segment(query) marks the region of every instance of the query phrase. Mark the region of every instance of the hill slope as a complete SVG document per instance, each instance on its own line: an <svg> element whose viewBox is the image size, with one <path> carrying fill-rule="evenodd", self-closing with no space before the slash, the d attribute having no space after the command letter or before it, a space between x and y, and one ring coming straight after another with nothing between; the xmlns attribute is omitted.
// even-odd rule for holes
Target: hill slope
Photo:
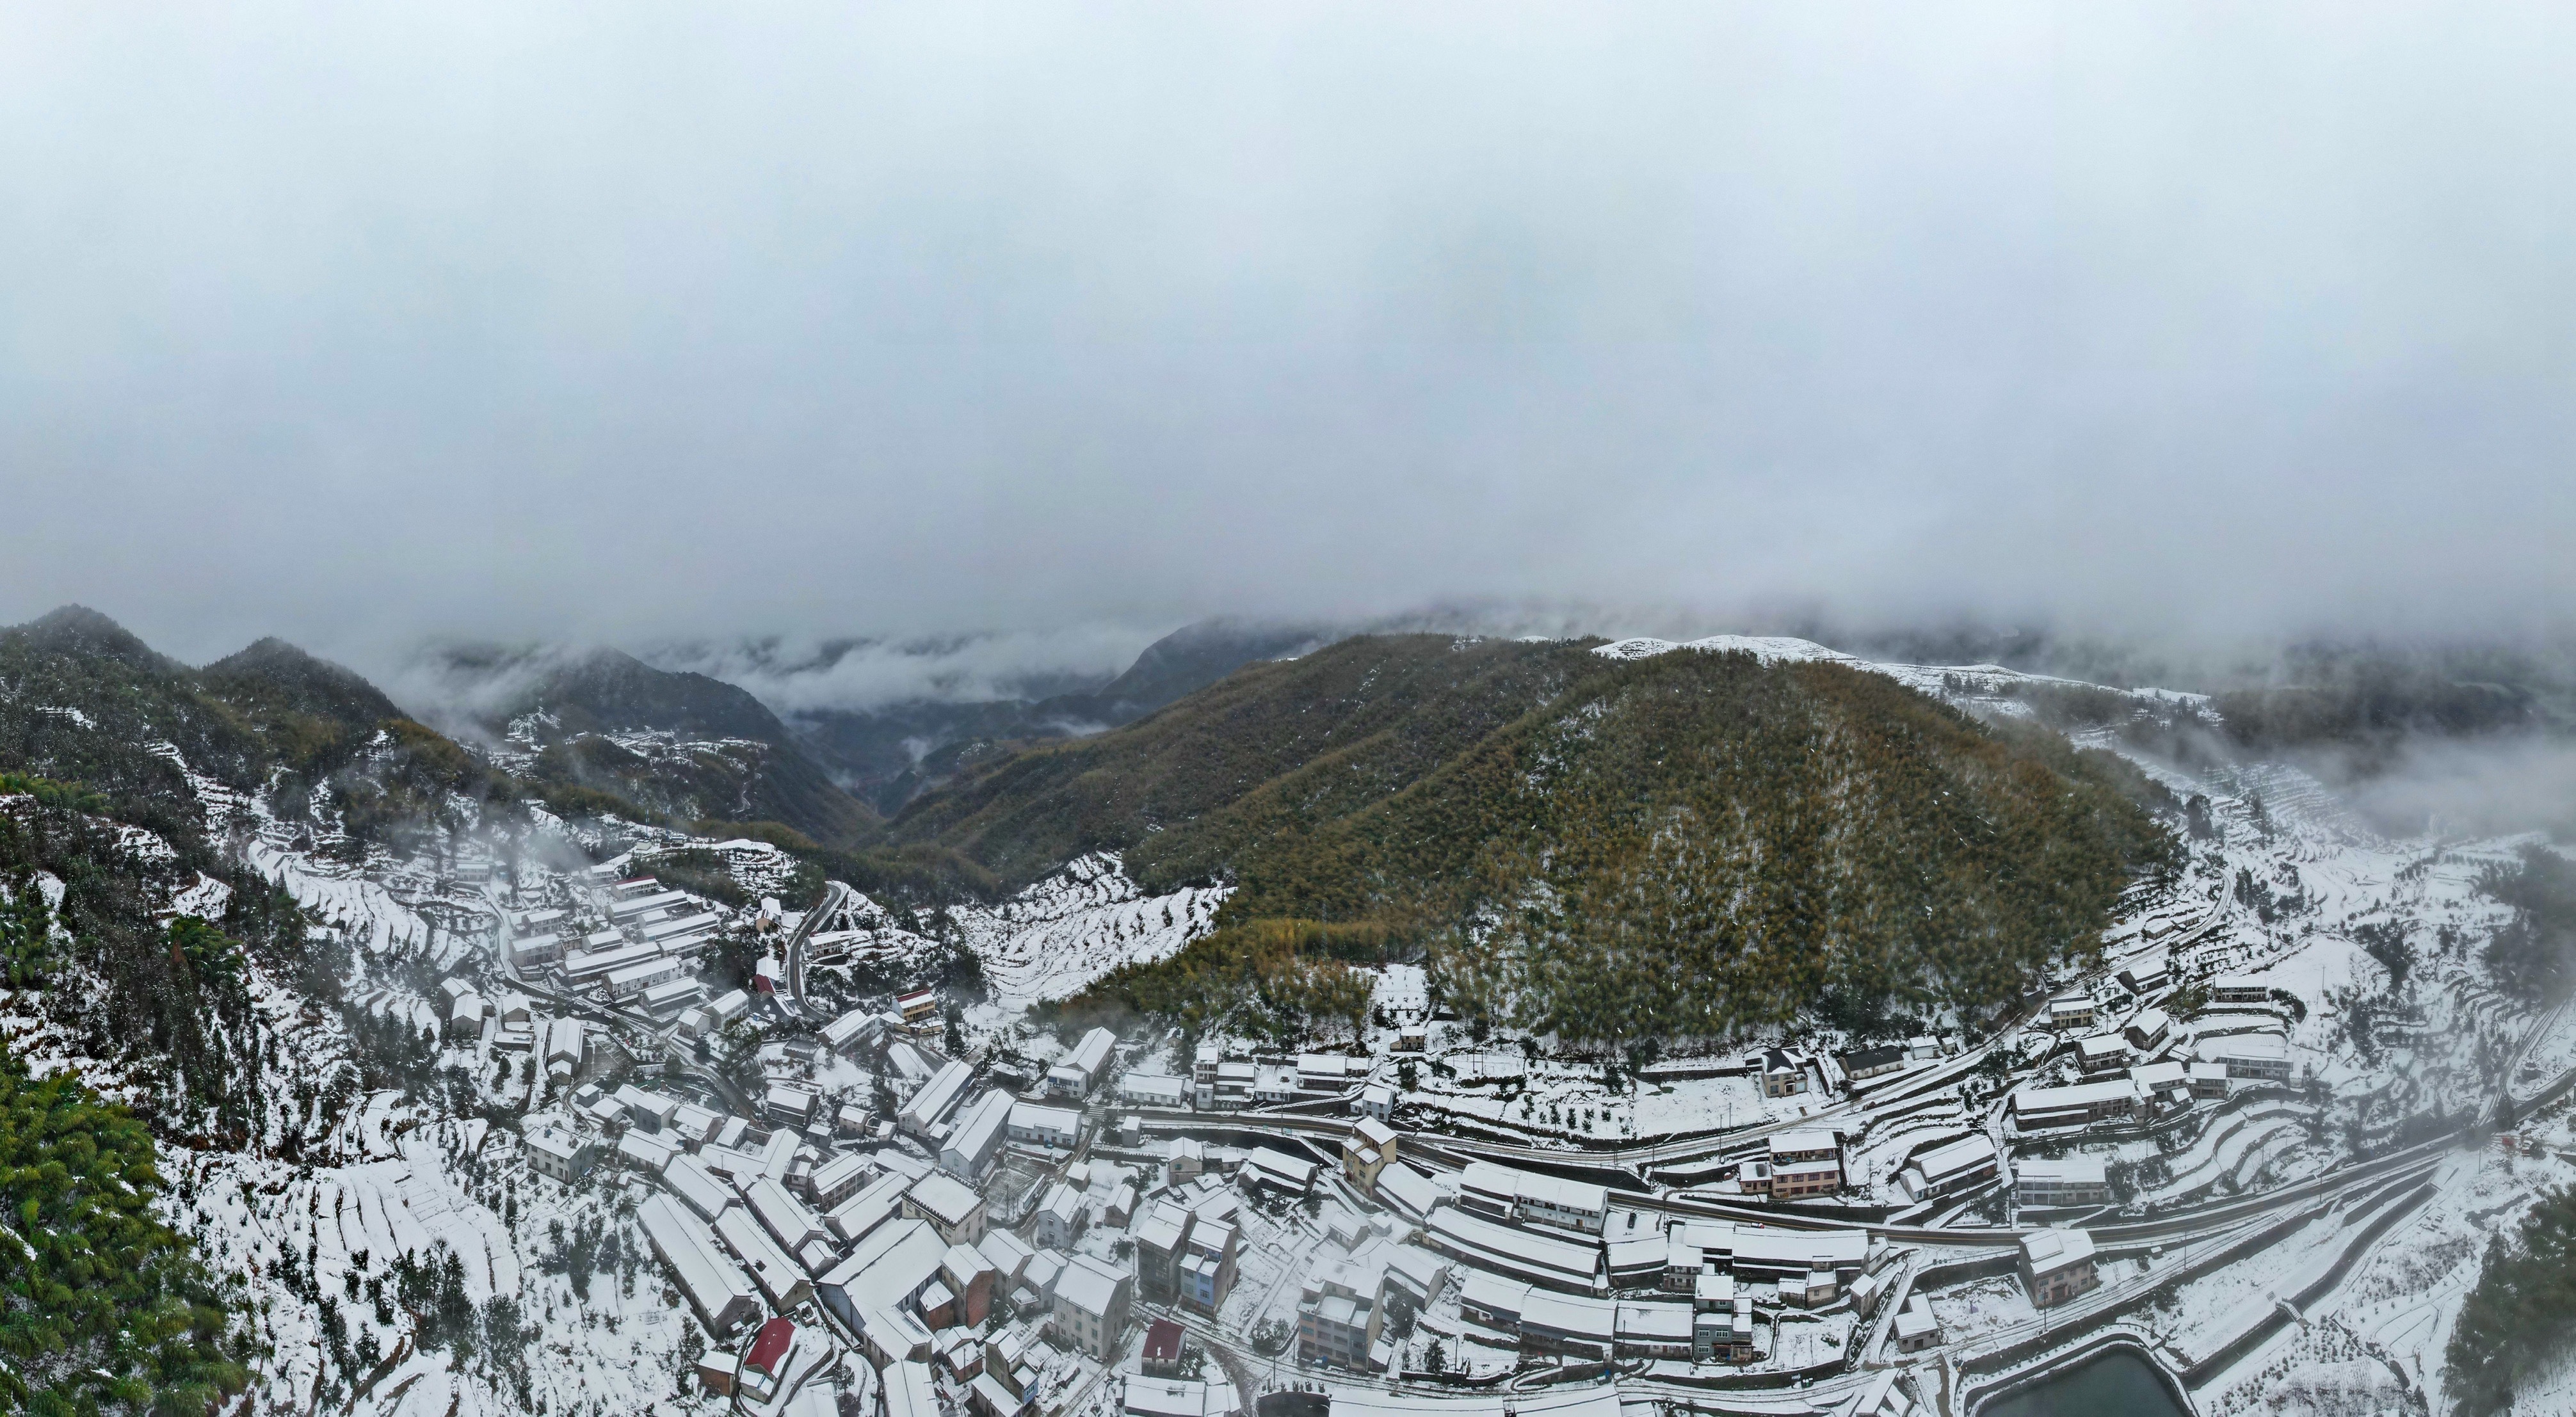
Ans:
<svg viewBox="0 0 2576 1417"><path fill-rule="evenodd" d="M897 812L915 798L952 779L960 768L1003 743L1064 739L1099 728L1122 726L1219 680L1246 664L1311 650L1336 636L1314 628L1213 620L1189 624L1146 647L1126 670L1105 682L1041 697L962 701L918 698L860 709L808 706L787 713L788 724L842 785L885 813Z"/></svg>
<svg viewBox="0 0 2576 1417"><path fill-rule="evenodd" d="M498 734L515 721L541 753L530 769L539 781L608 793L675 818L774 821L827 844L846 844L874 823L874 814L832 782L771 711L746 691L703 674L657 669L617 650L599 650L573 655L467 646L446 652L440 669L459 699L473 702L480 730Z"/></svg>
<svg viewBox="0 0 2576 1417"><path fill-rule="evenodd" d="M236 704L264 709L273 714L295 714L362 731L407 715L369 681L354 672L271 636L202 669L198 678L210 691Z"/></svg>
<svg viewBox="0 0 2576 1417"><path fill-rule="evenodd" d="M2133 876L2169 864L2169 837L2139 800L2154 794L2102 754L2077 754L2051 734L2001 734L1883 677L1833 664L1763 664L1746 654L1683 653L1625 664L1590 653L1588 643L1465 642L1409 635L1354 639L1294 662L1254 666L1121 732L1022 753L918 803L892 825L896 837L953 846L1016 882L1087 850L1118 849L1147 890L1222 876L1237 887L1219 922L1332 921L1340 936L1428 950L1450 998L1465 1009L1583 1038L1730 1032L1821 1005L1936 999L1973 1013L2012 999L2054 958L2092 944ZM1111 980L1150 1006L1152 981Z"/></svg>

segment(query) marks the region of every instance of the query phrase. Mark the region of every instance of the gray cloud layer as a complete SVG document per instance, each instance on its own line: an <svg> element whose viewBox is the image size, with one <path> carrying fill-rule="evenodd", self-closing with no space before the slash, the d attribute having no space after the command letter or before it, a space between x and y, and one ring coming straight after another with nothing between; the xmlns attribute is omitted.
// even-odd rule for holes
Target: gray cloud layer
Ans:
<svg viewBox="0 0 2576 1417"><path fill-rule="evenodd" d="M430 634L656 637L1164 626L1202 614L1363 615L1445 598L1562 599L1711 618L1785 604L1890 620L1968 612L2157 632L2525 629L2576 610L2561 551L2576 519L2570 452L2570 26L2566 7L1077 5L252 4L19 7L0 18L0 477L12 528L0 604L10 619L77 597L199 657L271 630L342 651Z"/></svg>

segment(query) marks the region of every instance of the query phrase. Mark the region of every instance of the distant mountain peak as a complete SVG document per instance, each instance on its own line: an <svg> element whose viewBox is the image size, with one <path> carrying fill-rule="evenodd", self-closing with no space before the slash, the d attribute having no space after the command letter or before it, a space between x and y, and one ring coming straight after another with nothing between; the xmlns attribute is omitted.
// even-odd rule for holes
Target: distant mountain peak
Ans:
<svg viewBox="0 0 2576 1417"><path fill-rule="evenodd" d="M247 664L251 663L308 661L316 663L326 663L299 647L277 636L264 636L217 664Z"/></svg>
<svg viewBox="0 0 2576 1417"><path fill-rule="evenodd" d="M207 687L223 697L253 696L306 713L334 719L364 730L385 721L409 716L362 675L272 635L206 667L200 674Z"/></svg>
<svg viewBox="0 0 2576 1417"><path fill-rule="evenodd" d="M683 740L746 740L766 746L754 755L722 754L742 777L721 790L683 755L658 767L622 760L594 741L582 755L551 754L549 770L584 778L578 784L626 795L635 800L695 800L700 815L736 820L775 820L828 844L848 841L871 821L867 807L832 783L771 709L743 688L700 673L659 668L620 649L601 646L510 646L468 643L440 647L431 653L449 700L441 716L488 735L532 714L545 715L539 747L588 736L642 732L670 733Z"/></svg>
<svg viewBox="0 0 2576 1417"><path fill-rule="evenodd" d="M102 657L153 670L168 671L178 667L109 616L83 605L67 604L17 628L29 641L64 654Z"/></svg>

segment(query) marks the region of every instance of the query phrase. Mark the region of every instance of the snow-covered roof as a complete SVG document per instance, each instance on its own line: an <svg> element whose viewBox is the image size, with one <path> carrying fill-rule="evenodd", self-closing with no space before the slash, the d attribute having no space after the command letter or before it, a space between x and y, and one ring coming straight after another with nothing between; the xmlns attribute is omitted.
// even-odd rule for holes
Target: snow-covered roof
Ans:
<svg viewBox="0 0 2576 1417"><path fill-rule="evenodd" d="M1607 1345L1616 1338L1618 1305L1608 1299L1570 1295L1533 1287L1523 1301L1520 1316L1524 1329L1535 1328Z"/></svg>
<svg viewBox="0 0 2576 1417"><path fill-rule="evenodd" d="M1009 1108L1009 1125L1016 1129L1079 1136L1082 1114L1077 1110L1024 1101L1014 1101Z"/></svg>
<svg viewBox="0 0 2576 1417"><path fill-rule="evenodd" d="M1834 1132L1817 1129L1805 1129L1772 1134L1768 1139L1768 1150L1774 1158L1812 1153L1837 1154L1840 1147Z"/></svg>
<svg viewBox="0 0 2576 1417"><path fill-rule="evenodd" d="M1246 1178L1282 1189L1302 1191L1311 1186L1318 1164L1270 1147L1256 1147L1246 1157L1244 1171Z"/></svg>
<svg viewBox="0 0 2576 1417"><path fill-rule="evenodd" d="M2013 1107L2019 1115L2091 1109L2109 1102L2135 1101L2140 1087L2134 1078L2116 1078L2107 1081L2046 1088L2029 1088L2013 1094ZM1927 1163L1924 1167L1927 1176L1937 1175Z"/></svg>
<svg viewBox="0 0 2576 1417"><path fill-rule="evenodd" d="M773 1306L785 1310L803 1301L807 1288L807 1274L802 1264L780 1249L758 1222L740 1208L724 1211L715 1222L715 1232L738 1258Z"/></svg>
<svg viewBox="0 0 2576 1417"><path fill-rule="evenodd" d="M2203 1040L2196 1045L2195 1051L2201 1058L2222 1062L2233 1059L2256 1061L2278 1061L2288 1058L2287 1038L2275 1033L2245 1033Z"/></svg>
<svg viewBox="0 0 2576 1417"><path fill-rule="evenodd" d="M1146 1073L1129 1072L1121 1078L1118 1085L1121 1096L1129 1100L1175 1105L1186 1097L1188 1084L1176 1076Z"/></svg>
<svg viewBox="0 0 2576 1417"><path fill-rule="evenodd" d="M1522 1205L1535 1205L1584 1214L1601 1214L1607 1207L1606 1187L1520 1170L1488 1161L1472 1161L1463 1169L1462 1182L1464 1189Z"/></svg>
<svg viewBox="0 0 2576 1417"><path fill-rule="evenodd" d="M784 1249L792 1253L802 1250L808 1243L827 1234L821 1221L800 1201L775 1180L763 1176L743 1188L746 1201L755 1216Z"/></svg>
<svg viewBox="0 0 2576 1417"><path fill-rule="evenodd" d="M1130 1233L1137 1244L1169 1252L1179 1248L1192 1214L1184 1208L1167 1202L1158 1202L1134 1220Z"/></svg>
<svg viewBox="0 0 2576 1417"><path fill-rule="evenodd" d="M942 1258L940 1268L942 1274L962 1293L979 1277L995 1276L999 1269L977 1249L960 1244L949 1246Z"/></svg>
<svg viewBox="0 0 2576 1417"><path fill-rule="evenodd" d="M650 1134L639 1131L630 1131L620 1138L617 1150L621 1160L650 1174L660 1174L675 1157L676 1148Z"/></svg>
<svg viewBox="0 0 2576 1417"><path fill-rule="evenodd" d="M1388 1164L1379 1174L1377 1192L1379 1197L1398 1209L1418 1219L1427 1218L1438 1203L1449 1195L1438 1182L1400 1161Z"/></svg>
<svg viewBox="0 0 2576 1417"><path fill-rule="evenodd" d="M1588 1291L1596 1286L1602 1262L1601 1247L1558 1236L1541 1234L1530 1228L1493 1222L1449 1205L1434 1209L1426 1225L1433 1244L1481 1266Z"/></svg>
<svg viewBox="0 0 2576 1417"><path fill-rule="evenodd" d="M938 1123L961 1098L972 1077L972 1066L961 1060L951 1060L930 1078L904 1108L898 1119L907 1131L926 1132Z"/></svg>
<svg viewBox="0 0 2576 1417"><path fill-rule="evenodd" d="M943 1148L943 1154L954 1151L971 1165L979 1164L1004 1132L1013 1110L1013 1102L1009 1094L996 1089L985 1092L955 1123L951 1134Z"/></svg>
<svg viewBox="0 0 2576 1417"><path fill-rule="evenodd" d="M702 1217L712 1218L738 1202L735 1192L714 1177L697 1156L682 1154L673 1157L661 1174L662 1184Z"/></svg>
<svg viewBox="0 0 2576 1417"><path fill-rule="evenodd" d="M1867 1257L1868 1233L1861 1229L1793 1230L1764 1225L1735 1226L1729 1252L1735 1265L1774 1269L1824 1268L1847 1269L1860 1265Z"/></svg>
<svg viewBox="0 0 2576 1417"><path fill-rule="evenodd" d="M827 1226L845 1243L857 1241L896 1214L902 1197L915 1178L897 1173L890 1173L871 1182L830 1212L826 1219Z"/></svg>
<svg viewBox="0 0 2576 1417"><path fill-rule="evenodd" d="M1623 1339L1665 1343L1688 1343L1692 1334L1693 1305L1688 1302L1645 1302L1623 1301L1616 1305L1616 1323L1618 1335Z"/></svg>
<svg viewBox="0 0 2576 1417"><path fill-rule="evenodd" d="M1022 1277L1035 1251L1011 1231L997 1229L989 1232L978 1244L978 1249L994 1266L1004 1283L1015 1282Z"/></svg>
<svg viewBox="0 0 2576 1417"><path fill-rule="evenodd" d="M822 1031L822 1036L828 1045L837 1049L846 1047L857 1038L870 1016L865 1010L854 1009L844 1013L827 1024Z"/></svg>
<svg viewBox="0 0 2576 1417"><path fill-rule="evenodd" d="M616 944L607 948L573 953L564 959L562 967L566 978L577 982L609 976L637 965L654 963L663 959L664 951L657 945L651 943Z"/></svg>
<svg viewBox="0 0 2576 1417"><path fill-rule="evenodd" d="M774 1114L782 1114L799 1118L810 1118L818 1100L815 1094L803 1088L783 1083L773 1083L766 1088L763 1102L765 1108Z"/></svg>
<svg viewBox="0 0 2576 1417"><path fill-rule="evenodd" d="M1082 1197L1073 1186L1060 1181L1051 1185L1043 1195L1035 1211L1069 1222L1078 1214Z"/></svg>
<svg viewBox="0 0 2576 1417"><path fill-rule="evenodd" d="M2185 1084L2189 1077L2187 1064L2177 1061L2166 1061L2138 1066L2131 1070L2131 1079L2152 1091Z"/></svg>
<svg viewBox="0 0 2576 1417"><path fill-rule="evenodd" d="M1390 1280L1413 1293L1417 1299L1426 1302L1445 1283L1450 1271L1449 1263L1434 1253L1417 1245L1400 1244L1388 1254L1386 1274Z"/></svg>
<svg viewBox="0 0 2576 1417"><path fill-rule="evenodd" d="M2047 1274L2091 1260L2096 1252L2089 1232L2083 1230L2046 1228L2034 1231L2022 1237L2020 1244L2024 1258L2035 1274Z"/></svg>
<svg viewBox="0 0 2576 1417"><path fill-rule="evenodd" d="M671 1268L680 1287L708 1323L720 1331L758 1312L757 1300L745 1276L719 1252L704 1226L663 1196L648 1197L639 1207L636 1215L653 1248Z"/></svg>
<svg viewBox="0 0 2576 1417"><path fill-rule="evenodd" d="M874 1162L865 1155L844 1153L824 1161L812 1174L811 1183L817 1197L827 1196L846 1185L854 1183L877 1169Z"/></svg>
<svg viewBox="0 0 2576 1417"><path fill-rule="evenodd" d="M953 1226L964 1222L981 1202L976 1192L954 1177L942 1172L935 1172L922 1178L911 1187L907 1198L942 1224Z"/></svg>
<svg viewBox="0 0 2576 1417"><path fill-rule="evenodd" d="M678 916L644 927L643 934L648 941L663 941L679 935L710 929L718 923L719 916L714 911L702 911L690 915Z"/></svg>
<svg viewBox="0 0 2576 1417"><path fill-rule="evenodd" d="M2013 1164L2016 1180L2024 1182L2038 1181L2054 1184L2100 1184L2105 1180L2106 1164L2099 1156L2079 1156L2060 1158L2017 1158Z"/></svg>
<svg viewBox="0 0 2576 1417"><path fill-rule="evenodd" d="M608 908L608 916L614 920L620 920L685 903L689 898L678 891L662 891L651 894L614 902Z"/></svg>
<svg viewBox="0 0 2576 1417"><path fill-rule="evenodd" d="M550 1021L547 1033L546 1052L548 1061L567 1060L578 1066L582 1060L584 1049L584 1026L582 1020L575 1018L557 1018Z"/></svg>
<svg viewBox="0 0 2576 1417"><path fill-rule="evenodd" d="M1463 1308L1505 1316L1516 1321L1532 1290L1532 1285L1483 1269L1470 1269L1462 1286L1460 1300Z"/></svg>
<svg viewBox="0 0 2576 1417"><path fill-rule="evenodd" d="M1087 1032L1067 1057L1067 1064L1082 1071L1087 1077L1096 1078L1107 1062L1116 1042L1116 1035L1104 1027L1095 1027Z"/></svg>
<svg viewBox="0 0 2576 1417"><path fill-rule="evenodd" d="M942 1411L928 1365L923 1362L907 1360L887 1365L882 1375L885 1417L939 1417Z"/></svg>
<svg viewBox="0 0 2576 1417"><path fill-rule="evenodd" d="M846 1295L851 1309L859 1313L896 1306L914 1297L937 1273L949 1247L926 1221L907 1220L888 1223L866 1237L819 1281L827 1289L838 1287Z"/></svg>
<svg viewBox="0 0 2576 1417"><path fill-rule="evenodd" d="M1118 1289L1126 1280L1125 1274L1108 1266L1090 1255L1075 1255L1056 1280L1056 1300L1093 1315L1106 1315L1113 1306Z"/></svg>
<svg viewBox="0 0 2576 1417"><path fill-rule="evenodd" d="M527 1148L563 1162L570 1160L591 1144L569 1128L546 1124L523 1133L523 1142Z"/></svg>

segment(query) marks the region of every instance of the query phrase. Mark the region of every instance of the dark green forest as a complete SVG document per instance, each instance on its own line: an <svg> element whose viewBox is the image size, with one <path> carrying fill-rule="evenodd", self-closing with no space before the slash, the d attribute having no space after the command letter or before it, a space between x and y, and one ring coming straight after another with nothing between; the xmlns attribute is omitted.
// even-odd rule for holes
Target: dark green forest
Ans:
<svg viewBox="0 0 2576 1417"><path fill-rule="evenodd" d="M2503 1235L2491 1235L2477 1284L2466 1301L2446 1351L2447 1387L2463 1417L2482 1417L2511 1409L2516 1388L2558 1361L2576 1335L2576 1188L2561 1188L2544 1194L2510 1244Z"/></svg>
<svg viewBox="0 0 2576 1417"><path fill-rule="evenodd" d="M0 1284L0 1400L11 1409L58 1417L112 1410L173 1414L205 1412L246 1383L238 1336L230 1329L225 1304L183 1239L153 1217L150 1204L160 1189L151 1136L141 1122L66 1077L32 1079L17 1058L0 1059Z"/></svg>
<svg viewBox="0 0 2576 1417"><path fill-rule="evenodd" d="M1942 1003L1979 1016L2016 1000L2050 961L2090 948L2134 879L2174 868L2177 848L2154 814L2175 804L2109 754L2076 752L2052 732L1990 729L1884 677L1828 664L1761 665L1749 656L1678 653L1627 664L1602 659L1580 643L1463 642L1422 636L1352 639L1293 663L1256 666L1116 734L1022 754L905 812L894 833L973 855L1009 886L1087 849L1118 848L1149 890L1220 878L1236 884L1219 925L1309 922L1302 938L1348 942L1357 926L1376 949L1429 957L1448 999L1471 1014L1591 1042L1655 1035L1720 1036L1817 1008ZM1277 954L1274 935L1222 935L1165 964L1110 977L1081 1006L1161 1007ZM1263 977L1308 995L1329 985L1301 971Z"/></svg>
<svg viewBox="0 0 2576 1417"><path fill-rule="evenodd" d="M0 791L36 786L34 809L0 814L0 964L14 988L31 991L34 1007L85 1055L134 1069L150 1119L174 1136L238 1147L260 1113L260 1033L253 1026L243 964L250 951L289 978L303 955L301 914L292 901L191 834L178 838L175 861L140 858L121 841L115 822L89 814L99 798L45 780L0 779ZM223 920L157 919L159 891L200 871L232 885ZM60 905L47 907L38 873L62 882Z"/></svg>

